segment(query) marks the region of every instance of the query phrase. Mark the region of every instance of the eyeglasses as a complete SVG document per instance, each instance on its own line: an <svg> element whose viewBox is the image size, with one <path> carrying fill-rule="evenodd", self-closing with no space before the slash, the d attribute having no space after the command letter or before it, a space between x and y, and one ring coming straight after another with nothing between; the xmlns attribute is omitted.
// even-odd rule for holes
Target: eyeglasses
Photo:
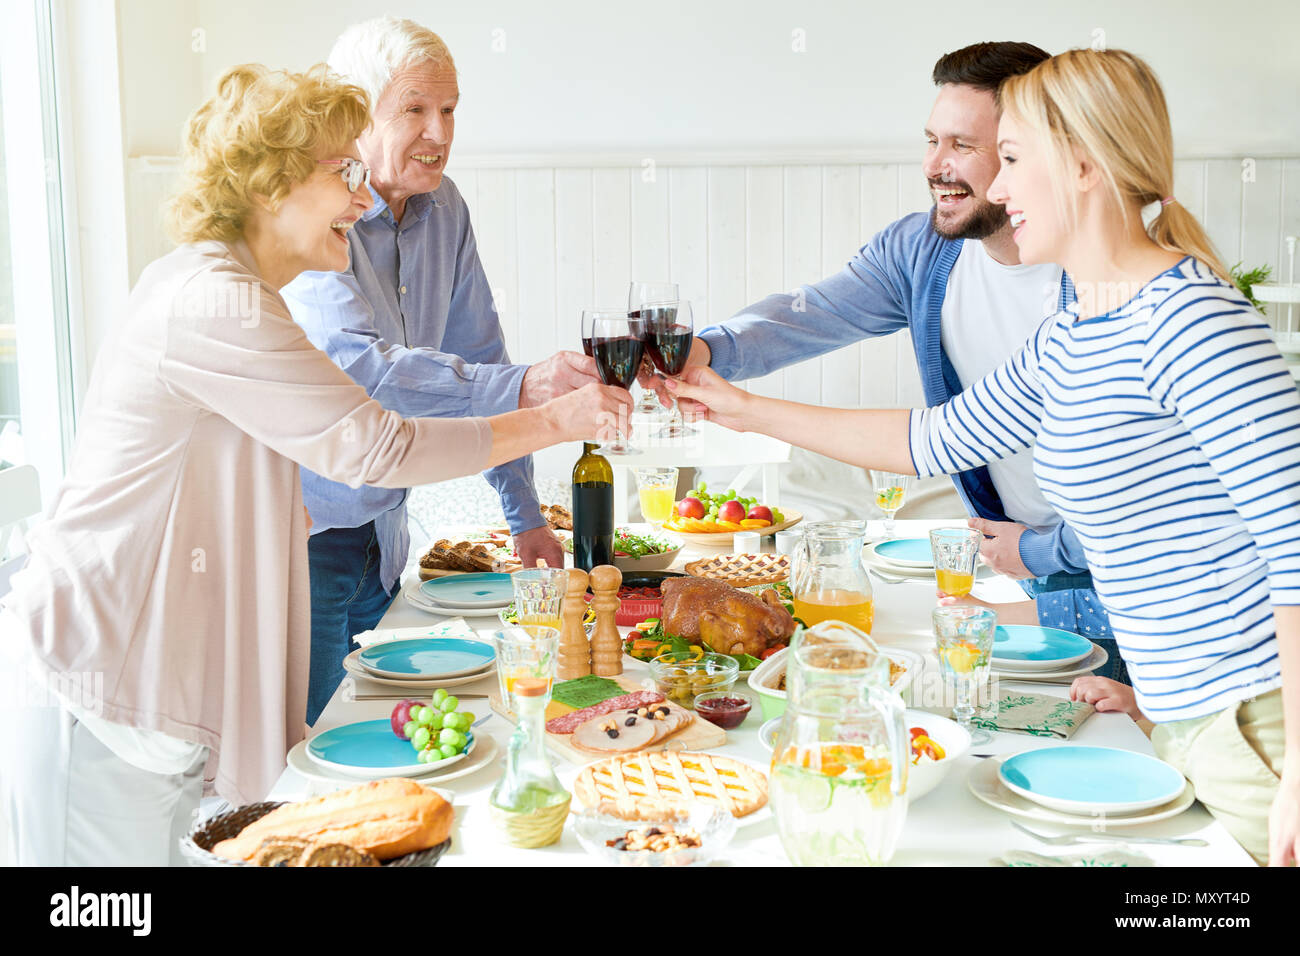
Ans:
<svg viewBox="0 0 1300 956"><path fill-rule="evenodd" d="M346 158L341 160L323 161L317 161L321 165L337 165L341 167L339 171L349 191L354 192L363 185L368 185L370 181L370 169L358 159Z"/></svg>

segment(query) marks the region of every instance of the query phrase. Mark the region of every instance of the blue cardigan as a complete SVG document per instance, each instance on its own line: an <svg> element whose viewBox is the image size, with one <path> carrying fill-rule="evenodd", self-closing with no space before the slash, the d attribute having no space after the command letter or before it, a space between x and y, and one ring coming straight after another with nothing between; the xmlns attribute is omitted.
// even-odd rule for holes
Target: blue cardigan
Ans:
<svg viewBox="0 0 1300 956"><path fill-rule="evenodd" d="M711 368L730 380L754 378L870 337L909 329L928 405L940 405L963 389L941 344L941 313L950 273L958 257L963 240L945 240L932 230L929 212L911 214L883 229L838 273L788 294L775 294L733 316L726 324L707 327L699 334L711 350ZM1027 529L1020 539L1020 555L1027 568L1039 578L1022 583L1038 603L1040 622L1109 640L1110 628L1093 591L1081 544L1063 521L1044 534ZM996 521L1010 521L985 466L952 476L958 492L970 513ZM1073 286L1066 275L1060 291L1060 308L1074 300Z"/></svg>

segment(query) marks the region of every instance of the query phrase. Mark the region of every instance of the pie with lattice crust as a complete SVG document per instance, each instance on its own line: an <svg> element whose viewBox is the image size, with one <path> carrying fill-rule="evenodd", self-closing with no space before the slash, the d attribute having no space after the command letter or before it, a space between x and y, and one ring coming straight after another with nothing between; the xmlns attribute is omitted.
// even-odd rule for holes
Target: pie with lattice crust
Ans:
<svg viewBox="0 0 1300 956"><path fill-rule="evenodd" d="M761 808L767 802L768 780L763 772L747 764L725 757L704 753L667 751L632 754L608 758L586 766L579 774L574 785L574 795L583 806L596 807L626 819L640 819L646 814L660 813L675 803L696 800L720 804L735 817L743 817Z"/></svg>

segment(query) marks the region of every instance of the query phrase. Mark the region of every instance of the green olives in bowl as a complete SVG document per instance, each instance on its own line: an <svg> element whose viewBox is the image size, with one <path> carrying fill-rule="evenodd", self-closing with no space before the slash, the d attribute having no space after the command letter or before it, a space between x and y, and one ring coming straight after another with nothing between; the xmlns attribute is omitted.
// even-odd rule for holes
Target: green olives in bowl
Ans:
<svg viewBox="0 0 1300 956"><path fill-rule="evenodd" d="M650 671L657 688L668 701L693 710L696 695L712 691L729 691L736 681L740 670L738 661L730 656L712 653L673 652L659 656L650 661Z"/></svg>

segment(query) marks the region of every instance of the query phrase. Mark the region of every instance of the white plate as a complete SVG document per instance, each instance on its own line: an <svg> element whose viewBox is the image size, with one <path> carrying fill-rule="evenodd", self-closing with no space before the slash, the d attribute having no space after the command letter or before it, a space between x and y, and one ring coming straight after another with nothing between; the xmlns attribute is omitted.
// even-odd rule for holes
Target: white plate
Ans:
<svg viewBox="0 0 1300 956"><path fill-rule="evenodd" d="M450 617L489 617L496 616L500 611L509 606L509 602L498 607L477 609L469 609L445 607L428 600L418 589L420 583L417 579L402 588L402 594L409 604L418 609L431 614Z"/></svg>
<svg viewBox="0 0 1300 956"><path fill-rule="evenodd" d="M402 688L411 692L415 696L420 696L420 691L459 686L480 680L491 675L495 669L495 662L478 672L463 677L429 680L407 679L393 679L376 677L361 667L357 660L360 653L360 648L347 656L343 662L344 669L350 674L382 685Z"/></svg>
<svg viewBox="0 0 1300 956"><path fill-rule="evenodd" d="M1027 671L1013 669L1003 664L991 669L991 676L1009 680L1052 682L1059 682L1086 675L1106 664L1109 659L1108 651L1094 643L1092 654L1077 666L1058 671Z"/></svg>
<svg viewBox="0 0 1300 956"><path fill-rule="evenodd" d="M356 725L387 724L385 718L373 718L369 720L356 721L321 731L308 739L307 757L320 767L348 777L365 780L376 780L391 777L410 777L425 776L430 765L420 762L414 758L416 751L411 747L412 760L410 764L385 766L348 764L335 762L317 754L311 749L310 744L319 737L344 731ZM469 750L441 760L437 763L452 765L459 764L472 755L478 746L478 735L474 735L469 743ZM383 746L393 746L395 750L400 746L392 743L398 738L391 734L391 728L385 728L382 736ZM372 731L367 727L365 732L368 736ZM377 734L381 728L374 728Z"/></svg>
<svg viewBox="0 0 1300 956"><path fill-rule="evenodd" d="M428 785L471 774L490 764L496 752L497 744L485 731L481 738L477 736L473 752L441 772L437 771L409 778L423 784ZM307 740L299 742L288 754L287 763L289 768L308 780L349 787L358 785L358 777L334 773L315 763L307 754Z"/></svg>
<svg viewBox="0 0 1300 956"><path fill-rule="evenodd" d="M1060 812L1037 804L1015 794L1003 784L998 775L1002 761L1011 754L982 759L972 768L968 777L968 787L979 800L1001 811L1027 819L1089 829L1135 826L1171 818L1185 811L1195 800L1194 789L1188 781L1181 794L1169 803L1132 814L1083 815Z"/></svg>

